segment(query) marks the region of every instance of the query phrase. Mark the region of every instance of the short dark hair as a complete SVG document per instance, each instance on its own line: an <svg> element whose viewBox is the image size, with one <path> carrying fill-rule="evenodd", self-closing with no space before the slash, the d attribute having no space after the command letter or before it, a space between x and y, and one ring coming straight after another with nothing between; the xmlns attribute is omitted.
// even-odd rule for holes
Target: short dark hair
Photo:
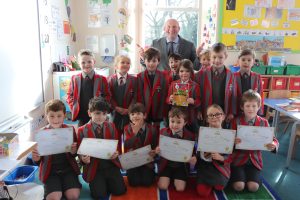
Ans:
<svg viewBox="0 0 300 200"><path fill-rule="evenodd" d="M128 109L128 113L130 114L132 113L136 113L140 112L144 114L146 113L146 111L145 106L141 103L134 103L136 104L131 104Z"/></svg>
<svg viewBox="0 0 300 200"><path fill-rule="evenodd" d="M188 59L183 59L180 64L180 65L177 69L176 73L179 74L180 69L182 68L187 69L190 73L191 77L189 78L192 78L194 74L194 71L193 67L194 67L192 62Z"/></svg>
<svg viewBox="0 0 300 200"><path fill-rule="evenodd" d="M251 89L247 90L247 91L243 93L241 101L241 107L243 107L245 103L251 101L255 101L257 102L259 107L261 106L261 97L259 93Z"/></svg>
<svg viewBox="0 0 300 200"><path fill-rule="evenodd" d="M81 49L78 53L78 58L79 58L84 55L90 56L94 58L95 60L95 55L94 54L91 50L87 49Z"/></svg>
<svg viewBox="0 0 300 200"><path fill-rule="evenodd" d="M176 117L180 118L182 116L184 119L184 121L187 121L187 110L184 108L182 108L174 106L175 107L171 107L173 108L169 111L168 116L170 118Z"/></svg>
<svg viewBox="0 0 300 200"><path fill-rule="evenodd" d="M102 97L92 97L94 98L90 99L89 103L88 107L89 105L89 112L100 111L107 113L110 113L110 104Z"/></svg>
<svg viewBox="0 0 300 200"><path fill-rule="evenodd" d="M54 100L50 100L45 106L45 112L46 116L50 111L56 112L61 111L63 111L64 114L66 114L66 109L65 105L61 100L57 99L52 99Z"/></svg>
<svg viewBox="0 0 300 200"><path fill-rule="evenodd" d="M157 58L159 62L160 60L160 51L158 49L152 47L148 48L145 52L144 57L145 60L149 60L147 61L154 59L152 58Z"/></svg>
<svg viewBox="0 0 300 200"><path fill-rule="evenodd" d="M252 59L255 59L255 52L253 50L249 49L245 49L243 50L239 53L238 58L239 58L243 56L250 55L254 58Z"/></svg>
<svg viewBox="0 0 300 200"><path fill-rule="evenodd" d="M227 49L225 45L223 43L219 42L217 43L216 43L211 47L213 48L211 48L213 52L218 53L223 51L227 53Z"/></svg>
<svg viewBox="0 0 300 200"><path fill-rule="evenodd" d="M181 55L180 55L176 53L172 53L168 56L168 60L170 60L172 58L175 60L182 60L182 59Z"/></svg>

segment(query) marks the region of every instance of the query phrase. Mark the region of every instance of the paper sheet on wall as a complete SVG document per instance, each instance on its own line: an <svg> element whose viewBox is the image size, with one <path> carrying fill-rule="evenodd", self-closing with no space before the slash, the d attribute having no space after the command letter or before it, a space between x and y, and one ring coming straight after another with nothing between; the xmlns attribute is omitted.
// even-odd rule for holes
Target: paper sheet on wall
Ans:
<svg viewBox="0 0 300 200"><path fill-rule="evenodd" d="M113 14L114 7L112 2L110 1L99 1L89 0L88 3L88 27L91 28L97 28L105 26L113 26L114 20L112 13Z"/></svg>
<svg viewBox="0 0 300 200"><path fill-rule="evenodd" d="M91 51L95 53L99 53L99 40L98 36L86 36L86 48L91 50Z"/></svg>
<svg viewBox="0 0 300 200"><path fill-rule="evenodd" d="M278 0L277 7L277 8L282 9L287 9L294 8L295 6L295 0Z"/></svg>
<svg viewBox="0 0 300 200"><path fill-rule="evenodd" d="M255 0L255 6L258 7L263 7L267 8L272 7L272 0Z"/></svg>

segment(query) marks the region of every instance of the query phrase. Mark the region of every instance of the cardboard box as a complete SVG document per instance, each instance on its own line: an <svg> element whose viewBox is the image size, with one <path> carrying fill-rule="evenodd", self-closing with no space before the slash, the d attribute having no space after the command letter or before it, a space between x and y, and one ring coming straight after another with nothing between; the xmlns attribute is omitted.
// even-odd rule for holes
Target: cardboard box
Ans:
<svg viewBox="0 0 300 200"><path fill-rule="evenodd" d="M18 134L14 133L0 133L0 156L9 156L13 155L14 151L17 149L19 141Z"/></svg>

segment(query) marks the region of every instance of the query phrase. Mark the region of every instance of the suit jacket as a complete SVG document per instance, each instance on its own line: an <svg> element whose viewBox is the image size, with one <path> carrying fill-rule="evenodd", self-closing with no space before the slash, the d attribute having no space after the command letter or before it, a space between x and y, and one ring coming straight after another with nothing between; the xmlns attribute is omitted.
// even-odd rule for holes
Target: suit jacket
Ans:
<svg viewBox="0 0 300 200"><path fill-rule="evenodd" d="M262 154L260 150L239 150L235 149L231 155L232 163L233 166L241 166L247 163L249 159L250 159L252 163L258 170L262 170L263 167L263 163ZM244 116L239 116L241 117L238 117L234 120L232 122L231 128L237 130L237 125L250 125L246 121ZM255 120L254 126L257 126L268 127L269 125L267 120L261 117L257 116ZM279 144L278 140L274 137L273 142L276 146L275 152L279 151L278 150Z"/></svg>
<svg viewBox="0 0 300 200"><path fill-rule="evenodd" d="M146 108L146 112L147 114L152 116L152 119L157 120L155 119L160 120L166 117L167 107L165 100L167 96L168 90L168 80L165 73L162 72L158 70L156 70L153 85L153 87L151 87L148 72L147 70L142 72L137 75L138 87L138 92L137 101L143 104ZM151 109L151 114L150 112Z"/></svg>
<svg viewBox="0 0 300 200"><path fill-rule="evenodd" d="M158 49L160 52L161 57L160 60L158 67L159 70L170 70L168 63L168 54L167 41L166 37L163 37L152 41L152 45L151 46ZM193 63L196 57L196 51L195 47L193 43L185 39L180 36L178 36L179 38L178 54L180 54L183 59L190 59Z"/></svg>
<svg viewBox="0 0 300 200"><path fill-rule="evenodd" d="M89 182L93 180L96 174L98 166L99 165L101 164L101 160L97 158L91 157L90 159L90 163L88 164L84 164L83 167L83 174L82 176L85 181L89 183ZM94 132L92 123L90 120L90 122L80 127L79 128L78 130L77 143L79 147L83 138L96 138L96 133ZM118 140L118 133L116 129L114 124L106 121L103 124L103 131L104 139L111 139ZM120 167L120 164L118 158L117 158L111 161L117 166ZM120 152L121 152L119 148L118 150Z"/></svg>
<svg viewBox="0 0 300 200"><path fill-rule="evenodd" d="M110 92L112 96L111 99L111 104L113 109L118 106L123 108L128 109L130 105L136 103L137 99L137 80L134 76L127 74L126 84L125 88L124 97L122 105L118 105L117 100L117 93L116 89L118 88L118 79L116 73L108 78L108 83ZM129 122L128 115L121 115L121 114L114 111L112 114L113 120L117 128L121 128L121 129Z"/></svg>
<svg viewBox="0 0 300 200"><path fill-rule="evenodd" d="M82 73L75 75L72 76L68 92L67 93L67 98L66 100L72 112L72 120L75 121L79 113L80 107L80 93L81 87ZM93 95L99 97L97 96L101 96L104 98L110 103L111 95L109 91L107 81L105 77L95 73L94 78L94 88Z"/></svg>
<svg viewBox="0 0 300 200"><path fill-rule="evenodd" d="M189 87L189 98L193 98L194 99L194 103L193 105L189 104L188 107L188 122L191 123L192 123L193 120L196 120L198 111L200 111L200 103L201 105L200 98L200 88L198 84L191 80L188 81ZM181 83L181 80L177 80L172 82L170 87L169 87L167 100L165 101L169 104L171 104L169 97L174 93L174 90L176 83Z"/></svg>
<svg viewBox="0 0 300 200"><path fill-rule="evenodd" d="M186 140L195 141L195 134L184 128L183 131L183 135L182 139ZM160 157L158 168L158 171L159 173L163 171L167 165L168 164L168 160L162 157ZM166 136L174 138L172 137L174 137L172 132L170 128L164 128L160 130L160 134ZM185 168L188 173L190 169L190 167L189 163L185 163ZM194 148L193 155L195 154L195 150Z"/></svg>
<svg viewBox="0 0 300 200"><path fill-rule="evenodd" d="M204 115L206 112L207 107L213 103L213 99L212 92L213 94L212 87L212 68L208 68L210 69L204 70L205 71L200 70L196 77L197 77L197 81L198 85L200 82L200 92L202 101L201 104L201 109L203 117L205 117ZM225 88L225 96L219 98L224 99L224 111L226 115L231 114L232 112L231 104L232 88L232 74L229 69L228 70L225 66L226 79Z"/></svg>
<svg viewBox="0 0 300 200"><path fill-rule="evenodd" d="M239 72L235 72L233 75L233 82L232 101L232 111L234 115L238 115L242 114L242 111L240 106L242 95L242 86L241 73ZM257 92L261 95L261 107L259 111L259 114L263 114L263 106L264 108L263 99L263 93L262 84L261 75L254 72L252 72L250 73L251 83L251 89L255 90Z"/></svg>
<svg viewBox="0 0 300 200"><path fill-rule="evenodd" d="M49 156L42 156L41 158L39 168L40 166L39 175L39 179L44 183L45 183L51 172L52 166L52 162L53 156L51 155L47 155ZM66 153L67 160L65 161L68 162L76 174L78 175L80 174L80 170L75 158L77 154L73 155L70 153ZM74 128L73 129L73 138L74 142L77 142L77 139L76 134ZM62 128L68 128L69 126L64 124L63 123ZM49 125L44 128L45 129L51 129L51 127Z"/></svg>

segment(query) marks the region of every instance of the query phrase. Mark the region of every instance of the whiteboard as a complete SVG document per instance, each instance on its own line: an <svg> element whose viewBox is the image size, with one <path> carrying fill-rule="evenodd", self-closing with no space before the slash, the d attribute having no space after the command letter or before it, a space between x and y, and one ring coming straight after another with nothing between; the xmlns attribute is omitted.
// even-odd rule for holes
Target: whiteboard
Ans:
<svg viewBox="0 0 300 200"><path fill-rule="evenodd" d="M41 61L39 39L38 11L37 0L14 0L12 1L1 1L0 6L0 23L1 27L0 36L0 104L0 124L17 115L22 115L27 113L44 102L43 87Z"/></svg>

